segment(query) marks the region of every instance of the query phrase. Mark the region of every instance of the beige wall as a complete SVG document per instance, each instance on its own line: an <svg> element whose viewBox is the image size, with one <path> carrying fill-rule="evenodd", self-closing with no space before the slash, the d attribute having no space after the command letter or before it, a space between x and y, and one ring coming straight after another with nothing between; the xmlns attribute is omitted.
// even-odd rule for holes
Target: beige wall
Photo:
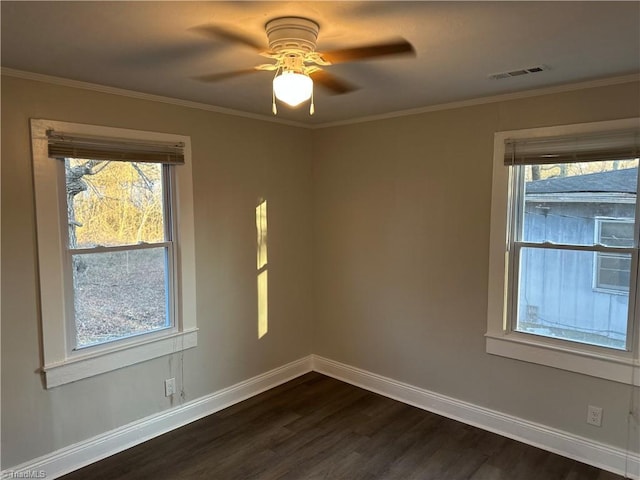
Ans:
<svg viewBox="0 0 640 480"><path fill-rule="evenodd" d="M184 383L187 402L304 356L314 353L443 394L620 447L627 446L626 414L631 390L628 386L485 354L486 305L493 131L638 116L639 84L629 84L477 106L313 131L182 107L23 80L2 77L2 468L7 468L173 406L162 393L162 380L171 376ZM31 117L191 135L193 147L199 346L195 349L45 391L36 372L40 365L36 238L28 122ZM257 339L254 205L259 195L269 199L270 327L267 337ZM584 424L587 403L605 407L603 428L597 429Z"/></svg>
<svg viewBox="0 0 640 480"><path fill-rule="evenodd" d="M627 413L632 390L629 386L564 371L485 354L485 344L493 137L495 131L640 116L639 84L633 83L443 111L314 131L316 158L314 165L315 291L314 353L419 387L619 447L627 446ZM605 420L601 429L585 424L588 404L603 406ZM638 450L637 429L632 435L633 449Z"/></svg>
<svg viewBox="0 0 640 480"><path fill-rule="evenodd" d="M2 468L7 468L171 407L171 401L163 396L163 379L175 376L180 389L184 370L185 401L192 400L310 354L311 301L312 181L311 160L306 154L312 133L307 130L153 102L4 77L2 81L2 421ZM30 150L29 121L31 117L191 135L193 154L197 279L198 347L180 354L162 358L45 391L37 373L40 361L35 219ZM257 331L255 206L259 196L268 199L269 229L269 333L259 341Z"/></svg>

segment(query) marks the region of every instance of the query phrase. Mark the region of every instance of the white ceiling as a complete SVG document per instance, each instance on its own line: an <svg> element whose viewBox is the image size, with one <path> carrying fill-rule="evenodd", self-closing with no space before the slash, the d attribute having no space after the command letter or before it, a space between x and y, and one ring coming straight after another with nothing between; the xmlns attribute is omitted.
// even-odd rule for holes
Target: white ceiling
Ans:
<svg viewBox="0 0 640 480"><path fill-rule="evenodd" d="M191 29L208 23L231 28L267 46L264 23L278 16L300 16L314 19L320 26L317 50L322 51L387 41L402 36L415 46L417 57L384 58L326 67L332 73L362 88L346 95L331 95L318 86L315 94L316 114L310 118L307 106L294 109L279 108L278 117L311 125L324 124L500 94L640 73L640 2L581 1L559 2L410 2L388 1L337 2L198 2L66 1L32 2L1 1L1 63L3 67L181 99L269 117L271 113L271 72L260 72L212 84L195 81L194 76L248 68L266 61L248 46L205 37ZM550 68L544 72L492 81L488 75L542 64Z"/></svg>

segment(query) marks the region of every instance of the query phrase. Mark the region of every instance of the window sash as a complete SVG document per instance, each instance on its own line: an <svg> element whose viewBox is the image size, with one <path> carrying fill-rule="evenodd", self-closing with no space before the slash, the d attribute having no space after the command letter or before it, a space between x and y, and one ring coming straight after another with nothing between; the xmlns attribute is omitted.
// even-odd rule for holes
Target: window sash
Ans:
<svg viewBox="0 0 640 480"><path fill-rule="evenodd" d="M171 243L177 238L174 210L175 210L175 176L170 165L164 164L162 170L162 208L164 232L164 242L142 242L135 244L125 244L109 246L102 245L98 245L90 247L77 247L73 249L69 248L69 230L66 228L66 235L62 239L64 245L67 245L67 250L72 253L80 253L84 251L93 251L98 252L100 248L109 249L113 252L115 248L131 249L137 246L154 245L158 246ZM67 197L61 200L62 205L61 210L67 212ZM61 191L64 190L65 185L61 185Z"/></svg>
<svg viewBox="0 0 640 480"><path fill-rule="evenodd" d="M506 308L507 308L506 326L509 332L530 335L526 332L523 332L517 329L519 306L520 280L520 269L521 253L524 248L530 248L556 250L583 251L593 251L594 255L610 253L616 254L625 253L631 254L631 258L628 308L626 324L626 339L624 351L631 352L634 344L634 325L636 298L635 294L637 282L639 253L637 248L615 248L599 246L581 246L546 244L523 242L514 242L509 249L508 253L509 259L509 264L507 284L508 291ZM600 346L579 342L569 339L542 336L542 338L562 341L574 345L588 346L607 351L611 351L612 347Z"/></svg>
<svg viewBox="0 0 640 480"><path fill-rule="evenodd" d="M594 256L601 254L631 254L629 297L625 351L630 353L636 343L634 339L635 313L637 298L637 285L640 266L639 265L638 231L640 222L636 221L634 232L634 246L628 247L607 246L600 243L592 245L580 245L545 242L527 242L522 240L524 219L525 187L525 165L515 165L509 164L509 193L507 231L507 255L506 274L507 278L505 295L506 307L505 327L510 333L528 334L517 330L518 310L519 304L520 262L521 250L528 247L533 248L559 250L586 251L594 252ZM610 351L609 347L597 346L553 337L551 340L558 340L575 345L582 345ZM636 220L640 209L639 198L636 194ZM552 163L560 163L556 160Z"/></svg>
<svg viewBox="0 0 640 480"><path fill-rule="evenodd" d="M178 274L176 267L177 246L175 240L177 236L174 211L176 207L175 202L175 177L172 164L163 164L162 173L162 209L164 220L164 235L165 241L124 245L86 247L82 248L69 248L68 228L61 229L61 245L65 246L64 278L67 292L66 325L67 354L70 358L82 352L106 350L117 344L126 343L137 337L153 336L164 330L178 331L177 320L179 316L177 296ZM73 283L73 256L85 254L140 250L163 247L166 253L165 276L167 280L167 312L169 326L163 329L150 331L80 347L77 344L77 333L75 303L75 289ZM67 212L67 201L66 188L61 186L59 199L62 211ZM58 168L64 171L64 164L61 162ZM126 145L131 143L123 139L122 144ZM66 177L62 171L61 178Z"/></svg>
<svg viewBox="0 0 640 480"><path fill-rule="evenodd" d="M137 245L129 247L106 247L91 249L70 250L65 265L65 275L69 275L69 291L72 298L68 303L67 324L67 340L70 347L69 356L76 355L80 353L84 354L88 351L98 351L129 342L133 339L145 336L153 336L164 331L176 332L175 293L174 282L175 268L175 250L173 242L164 242L159 244L153 244ZM76 291L73 287L73 258L98 254L104 254L120 252L139 252L152 249L162 249L164 260L164 285L165 295L164 312L166 316L164 326L143 331L131 333L117 337L84 345L78 345L77 314L75 309Z"/></svg>

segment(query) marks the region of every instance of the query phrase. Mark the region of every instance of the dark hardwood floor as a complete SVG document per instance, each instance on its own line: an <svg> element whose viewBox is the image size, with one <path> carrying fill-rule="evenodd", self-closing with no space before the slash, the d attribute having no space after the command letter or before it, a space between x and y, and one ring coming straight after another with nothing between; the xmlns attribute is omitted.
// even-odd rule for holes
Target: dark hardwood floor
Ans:
<svg viewBox="0 0 640 480"><path fill-rule="evenodd" d="M212 415L62 477L66 480L105 479L147 479L162 480L194 479L225 480L273 479L284 480L318 479L363 480L383 479L396 480L610 480L623 478L587 465L421 410L316 373L309 373L292 381Z"/></svg>

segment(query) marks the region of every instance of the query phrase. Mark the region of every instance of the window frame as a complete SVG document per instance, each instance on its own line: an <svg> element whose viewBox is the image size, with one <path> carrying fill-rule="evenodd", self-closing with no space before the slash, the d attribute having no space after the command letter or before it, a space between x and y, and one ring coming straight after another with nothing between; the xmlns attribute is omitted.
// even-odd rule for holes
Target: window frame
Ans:
<svg viewBox="0 0 640 480"><path fill-rule="evenodd" d="M607 132L628 128L639 128L640 118L618 120L497 132L494 135L494 145L490 239L486 345L487 353L607 379L627 384L640 385L640 361L638 357L640 330L638 311L634 308L630 316L628 351L622 351L558 339L543 337L514 331L515 318L511 316L513 288L517 288L517 281L513 281L513 266L519 259L515 257L510 236L512 231L513 210L518 204L518 199L514 197L514 169L504 166L505 141L509 140ZM632 301L631 297L638 298L638 289L634 278L637 272L632 272L632 284L630 290L630 306Z"/></svg>
<svg viewBox="0 0 640 480"><path fill-rule="evenodd" d="M43 363L41 369L47 389L197 346L193 202L190 137L179 135L39 119L31 119L32 154L35 196L35 209L38 240L38 260L40 287ZM70 327L73 299L73 291L66 207L66 187L63 161L48 158L47 130L63 131L70 134L115 138L123 141L168 142L184 142L184 165L163 166L172 170L167 183L171 192L164 192L172 197L171 224L174 245L173 266L173 277L170 281L173 299L173 325L169 328L145 333L74 350L75 334Z"/></svg>
<svg viewBox="0 0 640 480"><path fill-rule="evenodd" d="M67 305L66 319L67 335L67 353L70 358L79 355L87 349L92 349L93 354L111 346L122 345L136 342L135 338L143 335L162 334L168 331L177 332L176 320L179 316L176 307L176 296L177 272L175 267L177 231L175 221L176 201L174 193L175 187L175 167L165 164L160 164L161 168L163 196L162 202L164 239L160 242L106 246L81 247L71 248L69 237L69 228L60 230L63 235L62 244L66 246L64 260L67 291L70 295ZM73 287L73 259L74 255L98 254L112 252L128 252L145 250L159 248L165 249L165 268L167 295L166 313L169 325L159 328L93 344L78 346L77 341L75 301L75 291ZM62 195L58 198L68 212L68 196ZM125 161L122 163L135 163L132 161ZM68 214L65 217L68 222Z"/></svg>

